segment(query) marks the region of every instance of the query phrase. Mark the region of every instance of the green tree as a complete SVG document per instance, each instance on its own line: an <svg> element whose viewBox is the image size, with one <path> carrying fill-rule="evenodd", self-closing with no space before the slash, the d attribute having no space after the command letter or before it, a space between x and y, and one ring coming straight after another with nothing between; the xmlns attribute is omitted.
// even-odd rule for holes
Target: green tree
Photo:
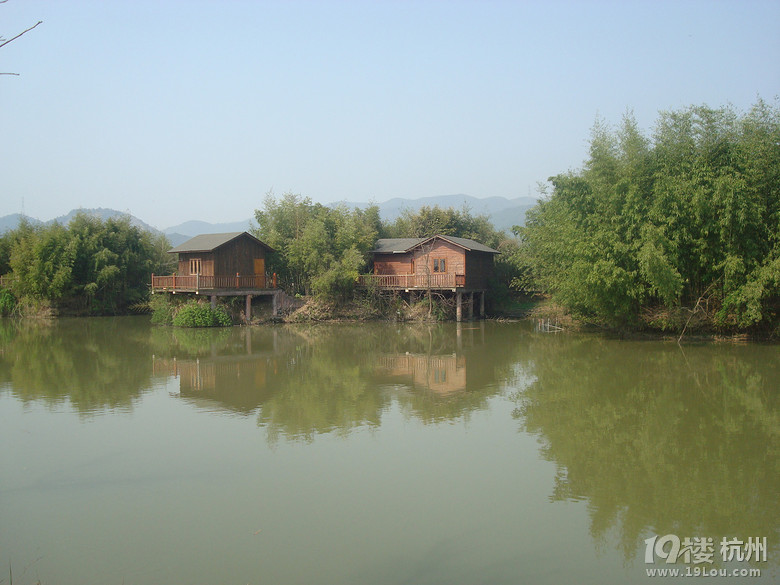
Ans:
<svg viewBox="0 0 780 585"><path fill-rule="evenodd" d="M502 232L496 230L486 215L473 215L467 205L458 210L452 207L444 208L437 206L424 206L416 211L405 209L396 220L388 225L385 230L387 237L406 238L416 238L427 237L439 234L471 239L492 247L497 248L506 237Z"/></svg>
<svg viewBox="0 0 780 585"><path fill-rule="evenodd" d="M343 297L351 291L358 272L364 267L368 253L373 247L380 229L378 207L373 205L365 209L349 208L345 204L332 208L313 203L310 198L288 192L278 200L272 193L266 196L263 209L256 210L255 217L258 226L253 233L276 250L268 260L270 270L279 274L284 284L294 292L335 297Z"/></svg>
<svg viewBox="0 0 780 585"><path fill-rule="evenodd" d="M14 278L13 289L17 296L66 304L77 310L85 310L92 313L115 313L144 300L147 296L150 273L165 271L168 260L161 255L161 250L171 247L164 236L152 234L131 225L129 217L111 218L105 221L85 214L77 214L66 227L58 223L46 226L33 226L24 220L17 229L4 236L0 252L7 255L7 262Z"/></svg>
<svg viewBox="0 0 780 585"><path fill-rule="evenodd" d="M522 255L533 271L534 284L551 292L558 302L582 315L615 325L636 324L643 310L650 307L708 306L710 321L722 327L776 322L780 233L780 112L761 100L749 113L740 116L730 108L711 109L703 105L661 114L651 140L644 137L629 114L616 132L598 120L592 132L589 158L581 171L551 177L552 193L528 214L526 226L520 230Z"/></svg>
<svg viewBox="0 0 780 585"><path fill-rule="evenodd" d="M21 296L29 296L36 299L57 300L72 292L73 279L72 273L75 256L74 249L70 244L67 228L57 223L44 227L34 227L24 222L20 227L10 255L10 264L15 278L14 289Z"/></svg>

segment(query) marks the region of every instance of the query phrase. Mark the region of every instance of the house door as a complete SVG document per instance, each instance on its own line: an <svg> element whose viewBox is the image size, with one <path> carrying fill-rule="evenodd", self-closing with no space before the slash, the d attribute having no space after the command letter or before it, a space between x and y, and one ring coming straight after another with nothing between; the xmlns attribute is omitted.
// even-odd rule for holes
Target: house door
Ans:
<svg viewBox="0 0 780 585"><path fill-rule="evenodd" d="M265 288L266 285L265 280L265 263L264 258L255 258L254 261L255 285L258 288Z"/></svg>

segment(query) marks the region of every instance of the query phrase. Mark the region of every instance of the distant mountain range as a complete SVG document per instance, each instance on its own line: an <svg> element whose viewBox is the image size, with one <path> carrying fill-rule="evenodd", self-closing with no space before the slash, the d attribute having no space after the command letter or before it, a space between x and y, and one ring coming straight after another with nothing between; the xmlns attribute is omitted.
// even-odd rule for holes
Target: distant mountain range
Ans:
<svg viewBox="0 0 780 585"><path fill-rule="evenodd" d="M243 221L224 223L211 223L195 220L188 221L162 230L173 246L177 246L190 238L200 234L218 233L248 231L251 227L252 220L248 219Z"/></svg>
<svg viewBox="0 0 780 585"><path fill-rule="evenodd" d="M85 213L105 220L112 217L129 217L132 225L154 233L165 233L172 245L176 246L196 235L206 233L216 233L238 231L247 231L250 227L250 220L228 223L210 223L199 221L190 221L162 230L157 229L129 213L107 208L81 208L72 210L67 214L45 222L29 216L24 216L18 213L0 217L0 234L17 228L23 217L33 225L47 225L57 222L66 226L78 213Z"/></svg>
<svg viewBox="0 0 780 585"><path fill-rule="evenodd" d="M86 213L92 216L105 220L112 217L129 217L132 225L154 233L160 233L157 229L129 213L107 208L94 208L88 209L81 208L71 210L67 215L60 216L46 222L40 220L29 216L24 216L18 213L0 217L0 234L4 233L17 227L23 217L29 222L34 225L47 225L56 222L66 225L79 213Z"/></svg>
<svg viewBox="0 0 780 585"><path fill-rule="evenodd" d="M444 208L453 207L457 209L467 207L473 215L487 215L495 227L500 230L510 231L513 226L524 224L526 211L536 205L536 198L530 197L523 197L511 199L499 197L478 198L463 194L426 197L414 199L394 198L378 204L381 218L386 221L393 221L406 209L415 211L424 206L438 206ZM355 203L343 201L330 204L334 206L342 203L350 207L359 207L364 208L368 206L368 202Z"/></svg>
<svg viewBox="0 0 780 585"><path fill-rule="evenodd" d="M487 215L497 229L510 231L513 225L524 225L526 211L536 204L536 198L526 197L511 199L500 197L479 198L460 194L411 199L395 198L378 204L381 218L386 221L394 221L405 210L415 211L424 206L452 207L459 209L466 207L474 214ZM34 224L49 224L55 222L66 224L78 213L87 213L105 220L111 217L122 216L129 216L131 224L154 233L165 233L173 247L198 234L243 231L249 230L253 220L249 219L226 223L211 223L195 220L189 221L160 230L153 227L136 217L125 212L104 208L92 209L75 209L67 214L46 222L26 216L27 220ZM17 227L23 216L19 213L0 217L0 234ZM330 203L331 207L343 204L349 207L366 208L369 202L343 202Z"/></svg>

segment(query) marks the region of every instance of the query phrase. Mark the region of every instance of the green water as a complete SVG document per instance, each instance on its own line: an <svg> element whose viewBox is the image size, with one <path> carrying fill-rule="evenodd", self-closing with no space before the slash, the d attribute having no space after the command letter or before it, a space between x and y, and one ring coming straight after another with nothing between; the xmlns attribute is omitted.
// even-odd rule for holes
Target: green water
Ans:
<svg viewBox="0 0 780 585"><path fill-rule="evenodd" d="M778 345L684 344L656 341L622 341L587 335L538 333L524 323L466 323L461 325L338 324L199 331L151 327L143 316L111 319L63 320L48 324L0 322L0 583L85 584L355 584L686 583L689 578L649 577L646 569L761 570L761 577L706 578L705 582L777 582L780 577L780 351ZM713 538L712 563L645 561L647 538L668 535ZM766 561L722 561L721 539L767 538Z"/></svg>

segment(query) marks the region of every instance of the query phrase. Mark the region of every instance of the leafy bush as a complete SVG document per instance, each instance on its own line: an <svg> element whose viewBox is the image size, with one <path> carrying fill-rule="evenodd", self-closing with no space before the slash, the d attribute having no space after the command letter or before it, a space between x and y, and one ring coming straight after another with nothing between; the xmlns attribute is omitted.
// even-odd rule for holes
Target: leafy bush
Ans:
<svg viewBox="0 0 780 585"><path fill-rule="evenodd" d="M227 327L232 326L232 319L227 309L224 305L218 305L213 311L214 326Z"/></svg>
<svg viewBox="0 0 780 585"><path fill-rule="evenodd" d="M157 325L172 325L175 310L175 306L168 296L170 295L162 294L155 294L157 295L152 295L148 304L152 312L151 323Z"/></svg>
<svg viewBox="0 0 780 585"><path fill-rule="evenodd" d="M352 293L361 268L364 262L359 251L353 247L346 251L341 259L332 262L330 267L326 271L312 279L312 288L314 293L326 299L345 299Z"/></svg>
<svg viewBox="0 0 780 585"><path fill-rule="evenodd" d="M220 306L212 310L208 304L195 301L190 301L182 306L174 315L172 320L172 324L177 327L204 327L227 326L232 325L232 320L224 306Z"/></svg>
<svg viewBox="0 0 780 585"><path fill-rule="evenodd" d="M13 294L9 290L5 289L0 289L0 315L7 316L11 314L16 306L17 301Z"/></svg>

